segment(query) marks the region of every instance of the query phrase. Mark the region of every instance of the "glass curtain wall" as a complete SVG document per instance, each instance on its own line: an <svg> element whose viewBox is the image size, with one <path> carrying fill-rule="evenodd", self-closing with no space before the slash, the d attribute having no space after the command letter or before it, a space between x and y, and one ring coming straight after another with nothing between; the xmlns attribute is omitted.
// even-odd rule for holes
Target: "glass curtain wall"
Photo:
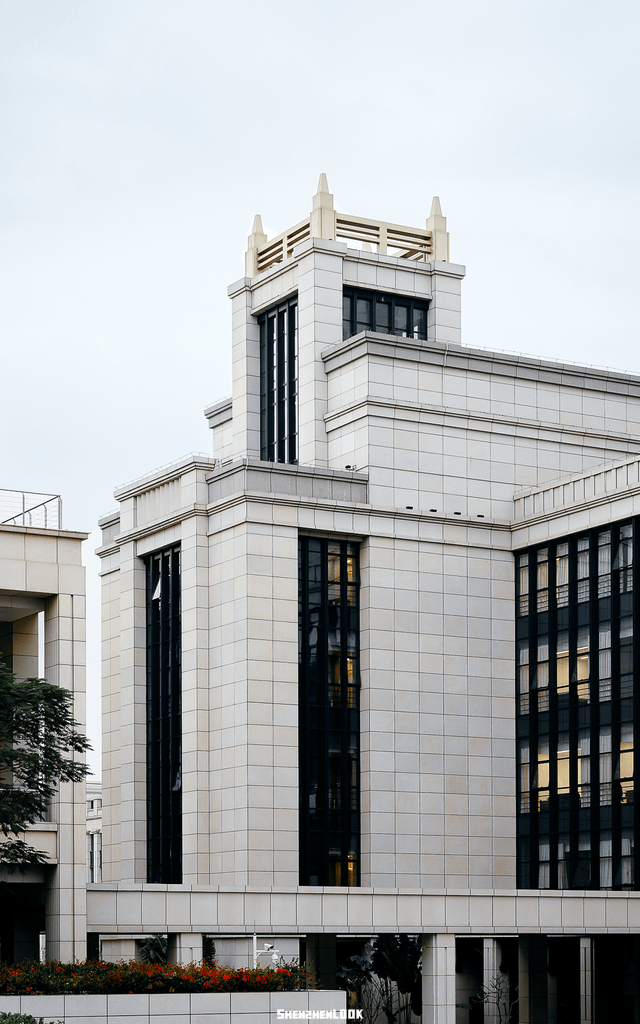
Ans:
<svg viewBox="0 0 640 1024"><path fill-rule="evenodd" d="M518 787L518 886L527 888L636 889L636 825L634 815L634 765L638 646L633 640L638 627L638 609L634 594L634 568L638 561L638 519L528 549L516 556L516 598L517 632L516 664Z"/></svg>

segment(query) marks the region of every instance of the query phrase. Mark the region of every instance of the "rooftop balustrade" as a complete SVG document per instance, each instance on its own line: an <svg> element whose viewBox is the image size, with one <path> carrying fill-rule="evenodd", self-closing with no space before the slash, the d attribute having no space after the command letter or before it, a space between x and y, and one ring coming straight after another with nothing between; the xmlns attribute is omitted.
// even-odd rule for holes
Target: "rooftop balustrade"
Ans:
<svg viewBox="0 0 640 1024"><path fill-rule="evenodd" d="M60 495L55 495L39 492L34 492L5 489L0 489L0 525L5 525L54 529L62 529L62 500Z"/></svg>

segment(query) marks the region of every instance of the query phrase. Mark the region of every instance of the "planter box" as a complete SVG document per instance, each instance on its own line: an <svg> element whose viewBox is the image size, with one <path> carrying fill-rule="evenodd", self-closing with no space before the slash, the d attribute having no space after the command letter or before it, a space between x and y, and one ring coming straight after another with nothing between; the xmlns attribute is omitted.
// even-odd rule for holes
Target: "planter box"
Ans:
<svg viewBox="0 0 640 1024"><path fill-rule="evenodd" d="M97 995L42 995L0 996L0 1012L31 1014L37 1019L42 1017L46 1023L62 1021L66 1024L133 1024L264 1024L273 1024L280 1019L305 1019L301 1017L285 1017L286 1011L310 1011L310 1019L346 1019L346 992L329 990L296 992L196 993L191 994L177 993Z"/></svg>

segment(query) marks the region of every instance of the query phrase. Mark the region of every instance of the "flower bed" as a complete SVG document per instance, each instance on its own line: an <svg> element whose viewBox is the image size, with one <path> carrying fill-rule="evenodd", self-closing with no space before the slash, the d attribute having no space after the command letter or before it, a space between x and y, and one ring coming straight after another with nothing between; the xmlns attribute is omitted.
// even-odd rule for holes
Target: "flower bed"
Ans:
<svg viewBox="0 0 640 1024"><path fill-rule="evenodd" d="M222 967L201 962L187 965L169 964L145 964L135 961L112 963L100 961L88 961L76 964L27 962L16 964L0 964L0 995L13 995L195 993L268 992L288 992L304 990L313 987L311 975L295 963L272 970L267 968L248 969Z"/></svg>

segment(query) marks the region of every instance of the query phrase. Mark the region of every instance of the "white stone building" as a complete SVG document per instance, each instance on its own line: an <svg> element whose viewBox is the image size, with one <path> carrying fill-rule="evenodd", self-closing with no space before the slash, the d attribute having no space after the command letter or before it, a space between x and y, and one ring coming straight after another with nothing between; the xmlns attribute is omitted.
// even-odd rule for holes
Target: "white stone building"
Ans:
<svg viewBox="0 0 640 1024"><path fill-rule="evenodd" d="M246 275L232 286L233 398L206 409L214 453L185 458L116 492L120 512L102 520L104 742L103 883L88 887L88 928L108 956L131 955L141 935L168 932L174 957L199 957L204 933L215 935L220 956L246 959L253 930L288 953L301 952L330 985L337 964L362 938L385 931L423 935L424 1022L466 1022L468 995L503 972L518 989L519 1022L637 1020L640 899L636 894L633 747L639 705L634 568L640 525L640 377L479 349L461 343L460 298L464 267L450 262L448 236L437 198L423 229L337 214L323 175L309 218L269 242L257 217L246 256Z"/></svg>
<svg viewBox="0 0 640 1024"><path fill-rule="evenodd" d="M81 557L81 543L89 535L61 529L61 501L59 496L0 490L0 657L18 678L42 677L73 692L75 719L85 722L85 573ZM46 865L13 874L0 870L0 959L7 961L38 957L45 948L48 959L72 960L86 957L85 782L61 784L44 820L32 826L21 838L49 856ZM85 755L75 754L75 758L82 761Z"/></svg>

